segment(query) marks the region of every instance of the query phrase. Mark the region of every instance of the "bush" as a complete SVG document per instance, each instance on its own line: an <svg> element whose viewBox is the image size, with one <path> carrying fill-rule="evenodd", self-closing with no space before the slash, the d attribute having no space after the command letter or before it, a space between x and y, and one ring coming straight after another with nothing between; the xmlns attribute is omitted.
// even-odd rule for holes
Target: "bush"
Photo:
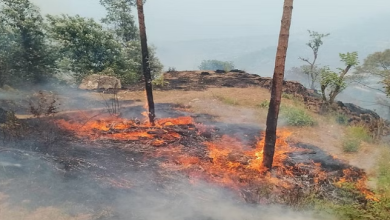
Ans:
<svg viewBox="0 0 390 220"><path fill-rule="evenodd" d="M234 65L233 62L229 61L210 60L209 60L203 60L199 67L200 70L214 70L212 71L219 70L224 70L227 72L228 72L233 69L234 69Z"/></svg>
<svg viewBox="0 0 390 220"><path fill-rule="evenodd" d="M343 142L342 147L343 145L343 151L347 153L351 153L358 152L360 148L361 142L361 141L357 139L349 138L350 139L345 139Z"/></svg>
<svg viewBox="0 0 390 220"><path fill-rule="evenodd" d="M269 108L270 101L269 100L266 100L262 101L259 105L258 103L257 107L262 108Z"/></svg>
<svg viewBox="0 0 390 220"><path fill-rule="evenodd" d="M347 125L348 123L348 117L346 115L342 114L337 114L335 117L336 122L341 125Z"/></svg>
<svg viewBox="0 0 390 220"><path fill-rule="evenodd" d="M366 128L362 126L351 126L347 128L346 135L350 138L356 139L360 141L369 142L373 141L372 140L372 138Z"/></svg>
<svg viewBox="0 0 390 220"><path fill-rule="evenodd" d="M165 80L165 78L163 74L162 73L159 77L155 78L152 82L153 85L163 87L169 84L169 82Z"/></svg>
<svg viewBox="0 0 390 220"><path fill-rule="evenodd" d="M282 99L283 98L291 100L295 98L294 97L292 94L283 93L282 95Z"/></svg>
<svg viewBox="0 0 390 220"><path fill-rule="evenodd" d="M306 111L306 110L298 108L291 108L291 107L286 109L282 112L287 121L287 124L291 126L313 126L317 123L316 122Z"/></svg>

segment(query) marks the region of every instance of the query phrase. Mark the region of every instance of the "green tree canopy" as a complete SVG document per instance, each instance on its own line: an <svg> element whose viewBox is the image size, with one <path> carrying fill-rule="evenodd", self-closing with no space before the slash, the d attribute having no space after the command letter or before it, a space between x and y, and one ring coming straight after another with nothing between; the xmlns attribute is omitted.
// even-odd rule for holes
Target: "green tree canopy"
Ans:
<svg viewBox="0 0 390 220"><path fill-rule="evenodd" d="M233 69L234 69L234 63L230 61L209 60L208 60L203 60L199 67L200 70L214 70L212 71L218 70L222 70L229 71Z"/></svg>
<svg viewBox="0 0 390 220"><path fill-rule="evenodd" d="M1 34L0 41L0 46L2 50L0 57L2 63L7 62L6 66L1 68L2 73L0 75L10 83L17 81L22 82L38 83L43 81L53 74L54 70L54 57L50 55L53 53L46 43L46 36L43 29L44 25L44 21L40 13L39 9L28 0L3 0L0 4L0 18L1 26L0 30Z"/></svg>
<svg viewBox="0 0 390 220"><path fill-rule="evenodd" d="M88 19L78 16L68 16L70 15L55 16L47 15L48 27L47 29L50 36L59 47L60 54L62 54L61 61L67 60L68 69L76 73L79 80L81 78L90 71L95 72L100 72L110 67L114 67L117 63L121 55L121 46L110 32L104 30L101 24L99 24L92 19Z"/></svg>
<svg viewBox="0 0 390 220"><path fill-rule="evenodd" d="M324 101L330 104L333 103L337 95L341 93L348 85L347 79L349 78L347 75L352 67L356 67L359 63L358 58L358 53L354 52L350 53L345 53L347 54L339 53L340 59L345 65L344 69L338 67L339 73L332 71L328 68L324 68L321 72L321 89Z"/></svg>
<svg viewBox="0 0 390 220"><path fill-rule="evenodd" d="M101 5L105 7L107 12L106 17L102 19L102 22L107 25L108 25L109 29L113 30L117 37L123 42L127 42L139 39L139 35L137 25L136 27L134 16L130 13L132 12L132 8L135 4L134 0L100 0Z"/></svg>

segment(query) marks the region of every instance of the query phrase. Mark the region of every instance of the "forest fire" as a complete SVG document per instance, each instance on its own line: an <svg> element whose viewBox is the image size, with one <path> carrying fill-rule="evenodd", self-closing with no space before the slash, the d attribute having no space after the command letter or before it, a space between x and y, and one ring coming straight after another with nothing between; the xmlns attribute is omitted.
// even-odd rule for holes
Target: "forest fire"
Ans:
<svg viewBox="0 0 390 220"><path fill-rule="evenodd" d="M71 120L61 119L55 121L60 128L74 132L77 137L93 141L101 140L128 141L158 147L145 154L146 159L151 158L158 159L160 168L166 172L178 172L186 174L192 182L204 181L238 191L246 190L255 191L262 187L272 185L271 191L275 194L288 190L315 188L319 189L321 185L336 187L344 182L354 183L356 188L369 200L377 200L365 185L366 178L364 172L351 169L340 169L336 172L327 170L321 163L308 160L301 162L292 162L292 157L311 154L307 149L299 148L287 141L292 132L284 129L278 130L274 160L274 167L271 173L267 172L262 163L264 139L259 139L253 146L243 143L238 139L228 135L214 138L198 139L194 142L188 141L181 141L188 136L201 136L211 130L203 125L196 125L192 117L165 118L156 120L155 126L151 126L148 122L143 122L115 117L104 117L97 120L91 120L81 123L79 118L75 117Z"/></svg>
<svg viewBox="0 0 390 220"><path fill-rule="evenodd" d="M91 140L104 139L108 139L128 141L132 141L149 139L153 140L152 144L156 146L162 145L168 141L176 140L182 136L174 131L169 129L170 126L181 125L190 125L194 123L191 117L167 118L157 120L155 125L151 126L149 122L142 122L135 120L129 120L112 116L110 117L106 116L97 120L89 120L81 124L79 118L68 120L61 119L56 122L59 127L72 131L79 137L87 138ZM187 128L191 130L195 128Z"/></svg>

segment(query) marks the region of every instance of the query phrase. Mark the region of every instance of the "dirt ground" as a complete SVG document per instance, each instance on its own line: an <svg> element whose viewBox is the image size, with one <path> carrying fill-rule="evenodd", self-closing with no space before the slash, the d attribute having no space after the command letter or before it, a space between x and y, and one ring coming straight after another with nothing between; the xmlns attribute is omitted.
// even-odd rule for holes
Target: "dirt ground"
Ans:
<svg viewBox="0 0 390 220"><path fill-rule="evenodd" d="M236 75L239 73L230 73L224 76L215 74L200 76L200 72L188 72L186 73L172 73L166 75L169 83L166 87L157 87L154 93L155 102L159 107L156 112L157 118L167 117L166 111L161 111L166 104L174 105L176 109L184 114L188 113L195 118L198 123L218 125L222 132L234 133L240 138L252 141L260 136L260 132L265 130L265 123L268 109L262 108L260 104L270 99L269 90L259 87L256 80L259 76L247 75ZM335 157L364 170L371 176L375 175L376 159L380 153L379 149L375 144L365 143L360 151L354 154L345 154L342 149L342 142L345 132L345 127L336 123L333 117L308 112L319 123L312 127L287 127L282 118L279 123L279 128L285 128L293 133L288 141L313 145ZM113 97L113 94L104 94L100 92L87 92L74 89L56 91L61 105L59 114L74 112L76 113L82 110L105 110ZM60 208L54 207L44 207L36 210L16 209L7 204L5 195L1 195L0 200L0 218L5 220L24 219L30 220L47 219L80 220L87 220L93 217L89 215L77 215L71 216L62 212ZM146 97L141 85L119 91L118 98L122 109L137 109L137 113L126 110L122 112L123 116L144 118L139 112L143 110L146 102ZM287 108L292 107L306 108L301 102L291 98L283 98L282 102ZM17 117L23 119L32 118L27 110L17 112ZM241 125L233 128L230 124ZM95 152L103 155L107 152ZM197 73L197 77L191 76ZM257 133L251 133L254 129Z"/></svg>

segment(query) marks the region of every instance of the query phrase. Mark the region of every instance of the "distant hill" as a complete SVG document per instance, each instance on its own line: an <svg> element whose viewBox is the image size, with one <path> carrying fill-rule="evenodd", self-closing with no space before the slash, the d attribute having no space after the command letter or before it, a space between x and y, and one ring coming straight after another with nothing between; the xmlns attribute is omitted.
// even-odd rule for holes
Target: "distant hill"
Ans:
<svg viewBox="0 0 390 220"><path fill-rule="evenodd" d="M263 76L272 76L274 67L274 63L278 38L278 32L266 35L235 38L230 38L227 36L223 36L219 39L200 40L175 42L156 42L158 56L166 67L174 67L178 70L196 70L201 61L207 59L215 59L227 61L234 61L237 68ZM390 48L390 28L385 22L390 20L390 15L383 15L376 18L353 24L337 30L329 30L331 35L324 40L324 44L320 51L318 63L322 65L328 65L332 68L342 67L338 54L341 53L357 51L362 62L368 54ZM351 102L376 111L383 117L389 117L389 108L381 106L376 104L377 97L387 98L378 92L357 86L349 88L340 95L339 100L344 101ZM301 56L306 58L311 58L311 50L305 45L309 38L307 32L291 33L286 66L287 72L291 67L303 65L303 62L298 59ZM308 81L304 77L288 77L287 75L286 79L299 81L304 84Z"/></svg>
<svg viewBox="0 0 390 220"><path fill-rule="evenodd" d="M166 67L172 66L182 70L187 69L196 69L202 60L207 59L214 59L234 61L237 67L241 69L264 76L268 76L272 75L278 37L276 33L267 35L233 38L227 36L223 36L219 39L200 40L175 42L155 42L159 56ZM362 60L369 54L373 52L382 50L386 48L390 48L390 28L386 26L385 21L390 20L390 15L385 15L377 18L350 25L342 29L336 30L330 30L331 36L325 39L325 42L320 51L319 59L319 63L333 67L337 67L340 65L338 53L343 52L359 51L359 55ZM291 67L303 64L298 58L301 56L310 58L311 52L305 44L309 40L307 32L291 33L290 43L287 60L287 69Z"/></svg>

